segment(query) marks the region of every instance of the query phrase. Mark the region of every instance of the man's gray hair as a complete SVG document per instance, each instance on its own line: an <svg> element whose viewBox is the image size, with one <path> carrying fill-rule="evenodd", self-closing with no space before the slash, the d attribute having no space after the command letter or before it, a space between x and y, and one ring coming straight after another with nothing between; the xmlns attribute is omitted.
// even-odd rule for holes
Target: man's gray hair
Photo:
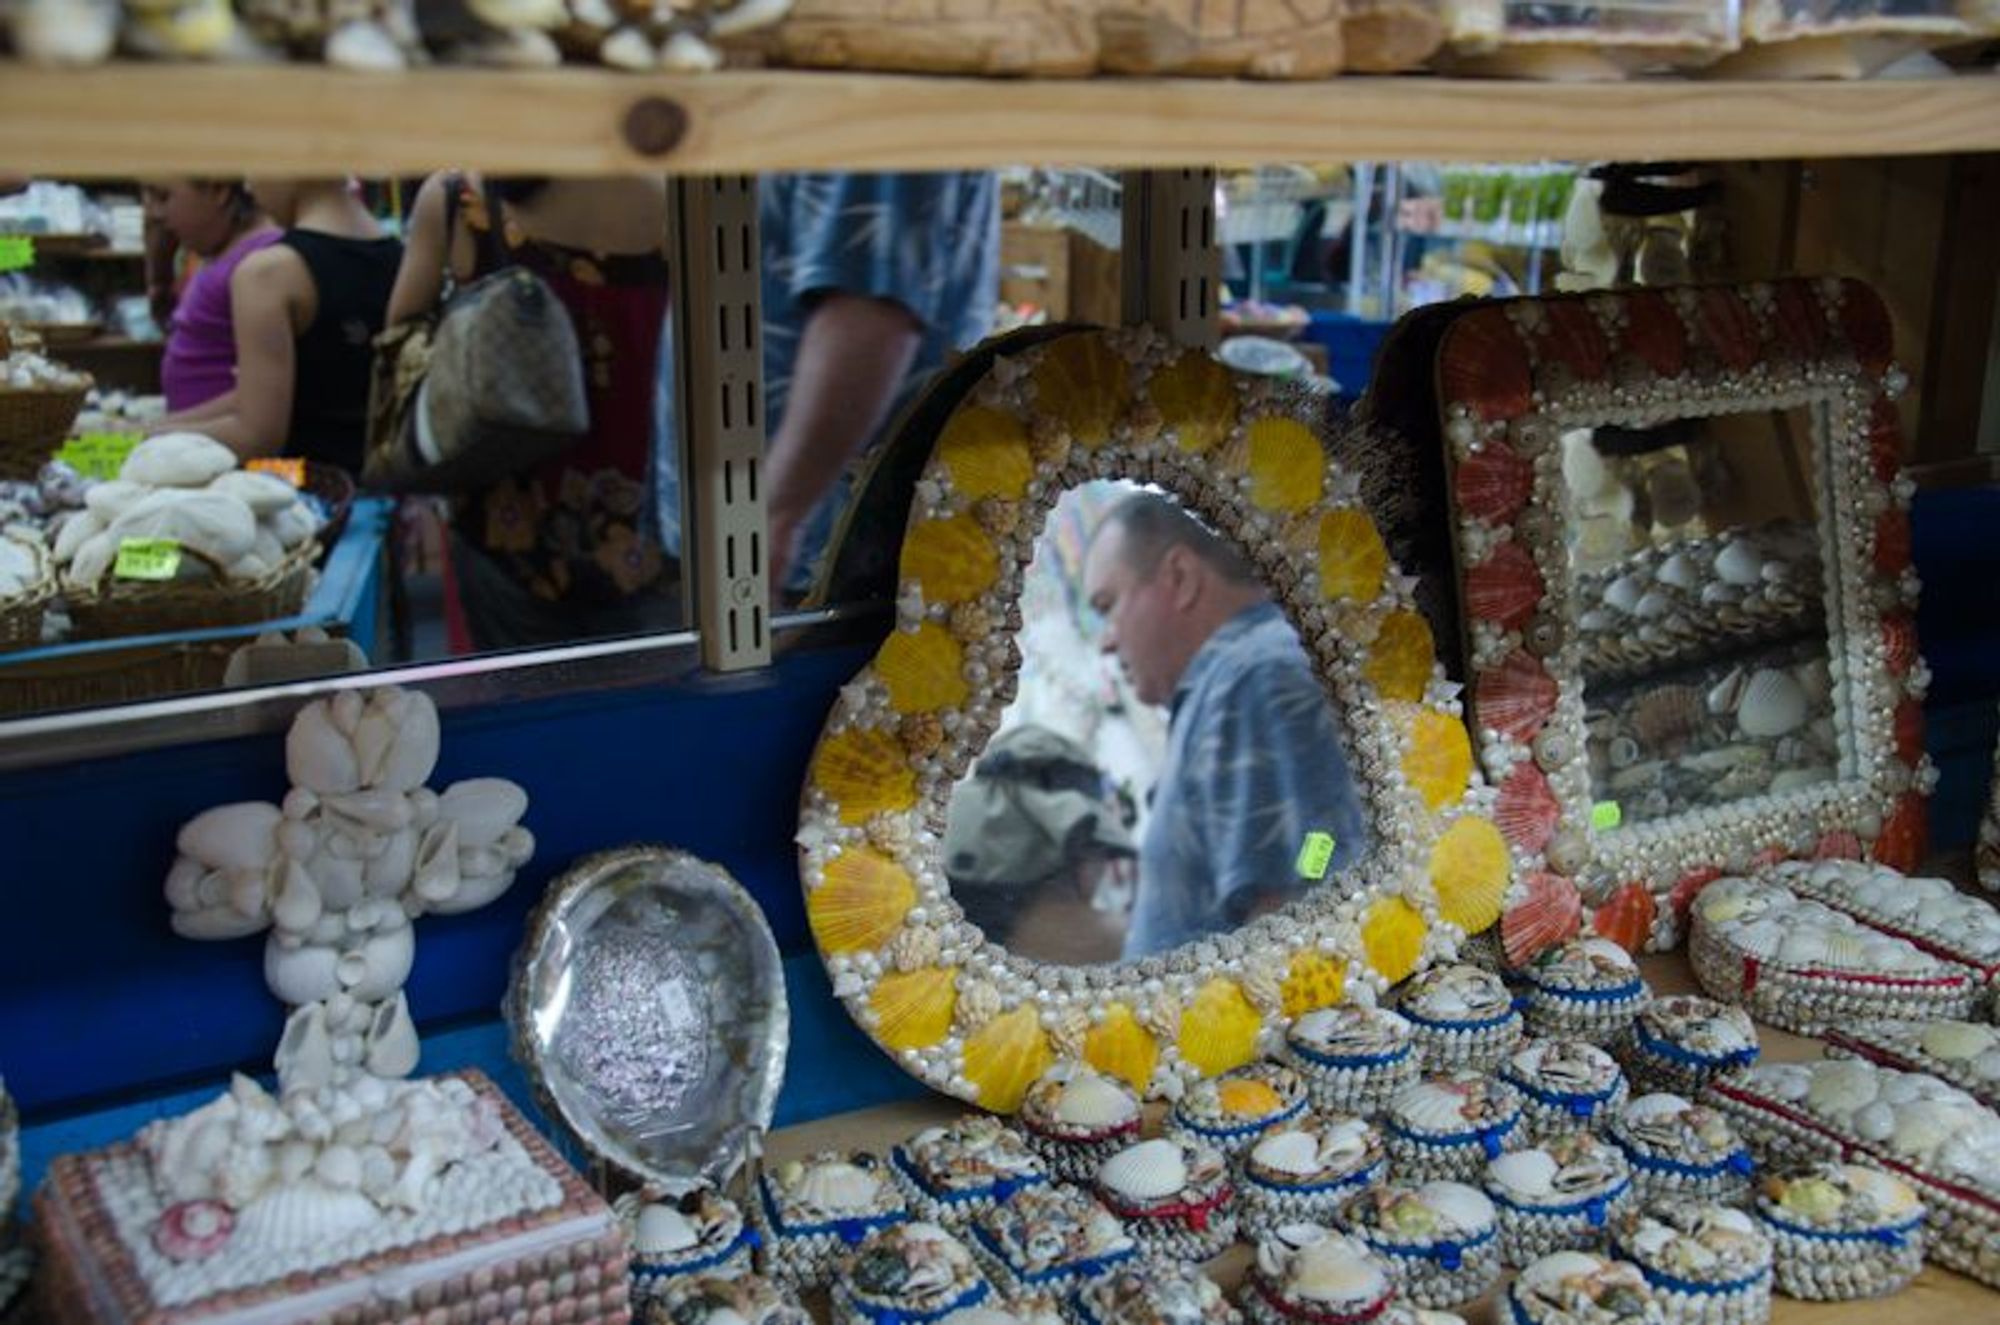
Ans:
<svg viewBox="0 0 2000 1325"><path fill-rule="evenodd" d="M1150 577L1170 547L1184 546L1228 582L1255 586L1261 582L1255 570L1233 543L1216 533L1170 498L1144 490L1124 498L1105 513L1093 538L1115 523L1125 532L1124 560L1139 578Z"/></svg>

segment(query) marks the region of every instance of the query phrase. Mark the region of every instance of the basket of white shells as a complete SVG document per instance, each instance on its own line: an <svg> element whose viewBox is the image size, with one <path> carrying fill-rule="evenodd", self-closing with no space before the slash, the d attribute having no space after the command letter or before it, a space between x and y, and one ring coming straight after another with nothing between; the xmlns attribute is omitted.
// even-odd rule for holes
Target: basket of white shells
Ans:
<svg viewBox="0 0 2000 1325"><path fill-rule="evenodd" d="M1777 1288L1790 1297L1825 1301L1875 1297L1899 1291L1914 1279L1923 1262L1923 1207L1914 1190L1899 1178L1873 1166L1827 1162L1765 1174L1756 1199L1756 1215L1773 1246Z"/></svg>
<svg viewBox="0 0 2000 1325"><path fill-rule="evenodd" d="M44 611L58 588L48 548L34 531L25 527L0 528L0 650L32 647L42 642Z"/></svg>
<svg viewBox="0 0 2000 1325"><path fill-rule="evenodd" d="M291 483L275 475L238 469L235 453L212 439L195 433L169 433L149 438L130 451L116 480L93 485L85 494L85 510L63 523L54 551L75 634L80 638L102 638L256 623L292 615L302 607L313 580L320 520Z"/></svg>
<svg viewBox="0 0 2000 1325"><path fill-rule="evenodd" d="M40 340L0 325L0 479L31 479L64 440L94 383L90 375L51 361L39 353Z"/></svg>

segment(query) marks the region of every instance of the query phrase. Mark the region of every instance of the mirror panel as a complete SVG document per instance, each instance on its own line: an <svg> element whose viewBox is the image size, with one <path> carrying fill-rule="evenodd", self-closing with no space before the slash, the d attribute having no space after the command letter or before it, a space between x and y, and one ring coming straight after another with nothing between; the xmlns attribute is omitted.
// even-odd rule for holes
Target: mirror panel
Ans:
<svg viewBox="0 0 2000 1325"><path fill-rule="evenodd" d="M1321 401L1310 393L1257 381L1145 331L1068 333L999 360L943 423L916 488L899 560L898 627L837 702L810 765L798 836L808 917L837 991L859 1023L914 1073L938 1088L1003 1112L1056 1060L1083 1059L1152 1095L1251 1060L1290 1018L1362 986L1380 991L1495 923L1511 888L1512 859L1484 804L1468 738L1408 578L1396 573L1352 471L1329 459ZM1065 492L1107 479L1161 488L1177 516L1207 530L1253 571L1249 588L1304 646L1320 710L1337 716L1362 820L1354 834L1285 829L1286 866L1265 911L1245 911L1228 927L1116 961L1052 961L996 943L955 894L946 847L953 790L987 760L1010 705L1021 706L1023 649L1036 647L1049 622L1027 623L1063 592L1033 572L1040 540L1084 570L1085 604L1107 617L1136 700L1158 707L1177 689L1130 647L1142 634L1133 604L1179 585L1175 544L1143 574L1098 530L1085 531L1056 503ZM1084 768L1050 778L1120 813L1100 779ZM1088 616L1070 608L1068 651L1089 653ZM1156 879L1142 872L1131 884L1137 908ZM1070 905L1117 902L1089 892ZM1325 781L1331 748L1313 766Z"/></svg>
<svg viewBox="0 0 2000 1325"><path fill-rule="evenodd" d="M1890 364L1887 316L1875 294L1854 281L1801 279L1741 287L1696 287L1509 302L1468 311L1444 331L1437 359L1438 410L1450 462L1471 670L1470 698L1483 766L1500 788L1497 816L1514 847L1547 878L1581 886L1593 925L1634 947L1674 943L1687 897L1715 874L1793 855L1861 855L1909 869L1922 853L1922 797L1933 777L1922 754L1921 698L1929 677L1916 653L1907 510L1893 400L1907 382ZM1522 960L1548 937L1526 913L1502 924L1510 959Z"/></svg>

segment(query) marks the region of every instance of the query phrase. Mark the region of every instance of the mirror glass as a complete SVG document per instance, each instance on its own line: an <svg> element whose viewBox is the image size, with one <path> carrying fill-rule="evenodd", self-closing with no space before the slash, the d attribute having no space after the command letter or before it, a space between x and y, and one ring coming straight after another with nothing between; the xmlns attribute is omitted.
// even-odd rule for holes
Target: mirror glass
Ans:
<svg viewBox="0 0 2000 1325"><path fill-rule="evenodd" d="M1091 965L1149 956L1275 911L1310 888L1336 887L1368 849L1367 789L1357 785L1344 722L1290 624L1233 546L1173 505L1157 531L1151 514L1169 499L1130 482L1096 479L1065 492L1045 522L1022 582L1019 687L982 754L953 788L941 855L954 900L987 937L1018 957L1041 963Z"/></svg>
<svg viewBox="0 0 2000 1325"><path fill-rule="evenodd" d="M1823 409L1816 406L1690 418L1643 430L1606 426L1572 429L1561 436L1561 470L1570 500L1566 545L1571 566L1594 830L1606 831L1687 811L1829 783L1853 774L1843 753L1841 707L1830 669L1828 603L1817 524L1825 478L1815 472L1815 434Z"/></svg>

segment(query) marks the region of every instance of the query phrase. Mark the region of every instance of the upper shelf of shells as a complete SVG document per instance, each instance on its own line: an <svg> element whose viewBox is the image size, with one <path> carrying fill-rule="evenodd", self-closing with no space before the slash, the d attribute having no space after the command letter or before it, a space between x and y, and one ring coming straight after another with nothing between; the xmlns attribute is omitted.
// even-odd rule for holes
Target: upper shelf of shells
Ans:
<svg viewBox="0 0 2000 1325"><path fill-rule="evenodd" d="M397 69L432 61L529 68L573 61L629 70L707 71L726 62L939 73L1074 76L1096 73L1316 79L1346 71L1388 74L1427 66L1450 72L1569 79L1704 68L1754 75L1867 76L1895 58L1936 45L1966 43L2000 28L1995 11L1941 0L1882 0L1838 7L1781 0L1741 8L1731 0L1612 0L1588 6L1505 4L1497 0L1410 0L1394 5L1311 5L1195 23L1180 6L1092 0L1017 9L1000 22L986 7L935 6L922 13L886 2L873 7L846 0L368 0L18 0L10 7L12 47L22 57L43 64L94 65L118 51L147 58L236 60L305 59L361 70Z"/></svg>

